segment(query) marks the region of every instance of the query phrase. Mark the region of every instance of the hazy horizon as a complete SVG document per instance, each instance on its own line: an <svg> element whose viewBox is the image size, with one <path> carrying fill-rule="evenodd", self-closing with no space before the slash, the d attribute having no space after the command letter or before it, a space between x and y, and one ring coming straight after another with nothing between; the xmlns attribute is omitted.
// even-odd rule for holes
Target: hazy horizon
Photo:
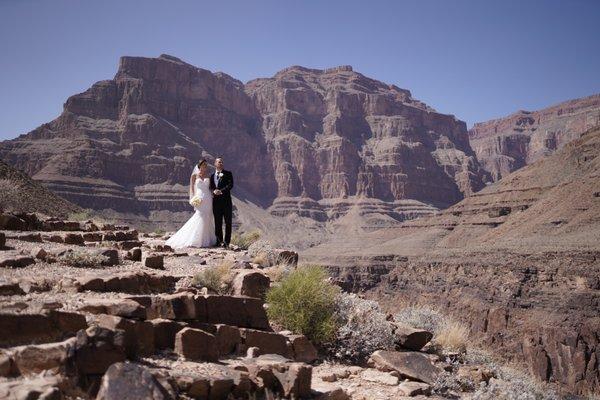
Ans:
<svg viewBox="0 0 600 400"><path fill-rule="evenodd" d="M446 114L453 114L468 125L508 115L522 109L532 111L572 99L600 93L600 23L600 2L581 0L563 2L555 0L494 2L490 1L376 1L366 5L358 1L320 3L315 1L297 3L270 0L253 3L238 1L219 2L108 1L100 3L78 2L74 0L0 0L1 60L0 139L13 138L57 117L68 97L86 90L95 82L114 78L120 56L157 57L164 52L200 68L223 72L244 82L257 78L273 76L279 70L294 65L320 69L346 65L367 76L411 91L413 97Z"/></svg>

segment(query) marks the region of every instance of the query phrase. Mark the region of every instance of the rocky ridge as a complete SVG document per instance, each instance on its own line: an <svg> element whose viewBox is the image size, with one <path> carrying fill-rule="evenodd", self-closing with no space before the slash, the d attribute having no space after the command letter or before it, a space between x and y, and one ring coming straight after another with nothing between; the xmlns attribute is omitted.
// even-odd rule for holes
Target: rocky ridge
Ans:
<svg viewBox="0 0 600 400"><path fill-rule="evenodd" d="M238 249L185 249L186 253L174 251L164 244L165 237L154 234L141 234L129 227L88 221L82 222L43 218L29 213L19 229L1 229L0 234L0 362L0 396L7 399L42 398L118 399L127 398L164 399L296 398L325 400L409 398L442 398L433 392L440 389L438 378L443 375L456 376L480 367L450 363L427 349L432 333L395 324L397 350L376 351L366 366L324 362L317 350L304 336L271 327L263 305L265 291L271 283L269 271L284 259L289 268L299 261L296 252L269 248L269 265L250 257L249 251ZM194 274L224 263L228 263L234 276L227 292L217 293L194 284ZM446 388L448 397L459 398L473 391L475 386L471 383L462 389ZM490 371L471 375L468 382L487 382L496 378ZM7 261L27 257L27 262L17 265Z"/></svg>
<svg viewBox="0 0 600 400"><path fill-rule="evenodd" d="M63 199L43 186L42 184L33 180L26 174L12 167L0 160L0 210L6 212L21 213L32 212L36 212L44 214L48 216L58 216L65 217L69 215L67 214L81 211L80 207Z"/></svg>
<svg viewBox="0 0 600 400"><path fill-rule="evenodd" d="M600 125L600 93L592 96L571 100L537 111L526 111L522 110L503 118L477 123L469 131L469 141L479 160L484 169L490 173L493 180L497 181L514 171L553 153L575 139L579 138L581 134L595 127Z"/></svg>

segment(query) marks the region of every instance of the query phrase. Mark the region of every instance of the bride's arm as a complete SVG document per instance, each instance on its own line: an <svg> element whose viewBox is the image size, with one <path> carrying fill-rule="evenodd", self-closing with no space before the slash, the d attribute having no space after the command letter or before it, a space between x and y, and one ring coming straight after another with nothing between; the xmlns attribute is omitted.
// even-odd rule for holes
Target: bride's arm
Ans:
<svg viewBox="0 0 600 400"><path fill-rule="evenodd" d="M195 183L196 175L194 174L192 174L190 178L190 186L189 191L190 195L190 199L194 197L195 195Z"/></svg>

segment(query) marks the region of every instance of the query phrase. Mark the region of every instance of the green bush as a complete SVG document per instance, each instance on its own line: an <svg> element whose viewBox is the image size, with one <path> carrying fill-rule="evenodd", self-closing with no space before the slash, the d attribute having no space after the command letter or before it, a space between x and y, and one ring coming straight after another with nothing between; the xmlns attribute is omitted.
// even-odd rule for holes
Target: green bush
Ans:
<svg viewBox="0 0 600 400"><path fill-rule="evenodd" d="M231 244L235 245L243 249L248 249L248 247L260 239L260 231L253 231L246 233L238 234L234 234L231 239Z"/></svg>
<svg viewBox="0 0 600 400"><path fill-rule="evenodd" d="M322 266L304 266L298 268L282 279L279 285L273 287L267 292L268 314L272 320L295 333L303 334L315 343L324 343L335 338L336 329L335 316L336 304L340 289L327 281L328 274Z"/></svg>

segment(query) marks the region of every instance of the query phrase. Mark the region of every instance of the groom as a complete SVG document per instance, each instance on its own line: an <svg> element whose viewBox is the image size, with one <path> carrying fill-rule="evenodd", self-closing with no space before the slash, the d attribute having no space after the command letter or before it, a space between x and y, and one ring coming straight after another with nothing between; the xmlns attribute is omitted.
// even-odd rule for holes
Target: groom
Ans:
<svg viewBox="0 0 600 400"><path fill-rule="evenodd" d="M233 176L231 172L223 169L223 158L219 157L215 159L215 165L216 171L210 176L210 188L213 194L213 212L215 223L215 232L217 240L217 246L221 245L228 247L231 239L232 223L232 201L230 192L233 187ZM225 237L223 241L222 223L225 219Z"/></svg>

